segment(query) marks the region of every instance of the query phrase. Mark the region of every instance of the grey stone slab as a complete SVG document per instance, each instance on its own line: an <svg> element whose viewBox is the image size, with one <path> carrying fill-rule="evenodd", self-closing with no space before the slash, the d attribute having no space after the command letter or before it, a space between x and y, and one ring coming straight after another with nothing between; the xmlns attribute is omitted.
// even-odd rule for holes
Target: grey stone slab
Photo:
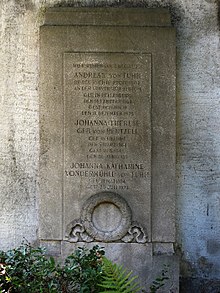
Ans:
<svg viewBox="0 0 220 293"><path fill-rule="evenodd" d="M153 135L152 148L153 148L152 157L152 224L152 241L161 242L175 242L175 222L176 186L175 181L176 159L176 109L175 92L176 80L175 47L174 43L175 37L174 32L172 32L171 39L167 45L169 49L154 55L153 70L154 74L153 81L160 86L153 87L152 110L152 123L153 127L152 131Z"/></svg>
<svg viewBox="0 0 220 293"><path fill-rule="evenodd" d="M167 243L155 242L157 243L153 243L153 254L158 256L163 255L174 255L175 253L174 247L174 243L170 243L166 242Z"/></svg>
<svg viewBox="0 0 220 293"><path fill-rule="evenodd" d="M52 39L50 37L50 32L42 27L40 37L40 118L40 195L40 229L39 234L41 239L62 239L62 194L63 160L62 156L63 144L62 131L63 111L62 90L62 70L60 71L62 67L62 59L57 56L60 46L57 42L57 37L61 43L65 43L64 36L58 32L59 29L56 30L56 38ZM51 40L48 48L48 40Z"/></svg>
<svg viewBox="0 0 220 293"><path fill-rule="evenodd" d="M84 203L94 194L107 191L117 194L126 200L131 210L132 220L139 223L146 232L149 238L151 233L151 116L151 54L117 53L64 53L64 153L65 169L64 192L64 228L74 219L79 219ZM105 219L99 213L100 221L108 222L114 220L116 214L113 210ZM108 207L99 205L100 212L106 213Z"/></svg>
<svg viewBox="0 0 220 293"><path fill-rule="evenodd" d="M169 27L109 26L98 25L99 21L99 14L94 13L93 17L96 21L96 26L91 25L54 26L46 25L41 28L41 85L41 106L40 110L41 130L41 182L40 186L41 194L41 221L40 238L45 239L61 239L66 238L66 231L68 224L79 218L86 202L91 195L102 192L115 192L128 201L129 206L138 220L148 231L148 241L165 242L175 242L175 30ZM89 134L76 134L76 128L86 128L76 123L89 123L97 118L96 112L101 110L89 108L97 105L92 102L86 104L82 98L96 100L94 96L86 98L82 95L94 95L95 91L90 91L86 82L95 82L97 74L122 74L124 70L112 68L108 70L98 67L92 70L86 69L83 74L93 74L90 78L78 78L79 69L72 67L78 64L91 64L91 59L94 64L110 65L115 63L117 58L128 64L141 63L140 71L144 79L140 77L140 83L145 93L139 95L136 91L132 96L135 102L130 111L135 119L124 119L128 121L140 121L140 129L144 133L143 140L138 140L136 134L134 140L129 139L123 155L129 154L130 162L143 164L145 171L151 173L151 180L143 179L129 182L130 191L109 188L110 182L104 181L104 188L91 188L91 181L89 188L87 175L74 181L67 174L73 174L80 165L74 165L76 156L81 163L85 162L83 156L88 153L88 144L92 147L96 146L96 141L89 141ZM95 211L97 225L104 216L101 208ZM105 172L110 161L101 158L96 158L96 163L105 164ZM83 90L74 89L74 82L81 82L85 82ZM113 210L113 215L120 216L112 201L108 206ZM125 186L118 176L122 171L117 170L117 185ZM112 118L105 119L102 113L101 120L111 124ZM106 77L98 82L112 83ZM140 194L141 202L133 195ZM89 125L89 131L97 127ZM129 75L133 70L126 69ZM119 139L123 139L123 135L118 135ZM138 61L145 60L145 65ZM100 89L96 94L103 94ZM126 162L120 159L117 163ZM94 185L101 182L100 178ZM85 15L87 10L82 10ZM114 92L109 90L109 95ZM140 98L144 103L139 103ZM119 114L116 121L120 120ZM67 13L63 9L61 13Z"/></svg>
<svg viewBox="0 0 220 293"><path fill-rule="evenodd" d="M44 249L46 250L46 255L52 256L58 258L56 259L60 259L61 253L62 252L61 249L61 241L40 241L40 246Z"/></svg>
<svg viewBox="0 0 220 293"><path fill-rule="evenodd" d="M45 20L45 25L74 25L107 26L170 26L170 15L168 10L163 8L159 9L154 9L132 8L128 9L120 8L59 8L51 8L47 10Z"/></svg>

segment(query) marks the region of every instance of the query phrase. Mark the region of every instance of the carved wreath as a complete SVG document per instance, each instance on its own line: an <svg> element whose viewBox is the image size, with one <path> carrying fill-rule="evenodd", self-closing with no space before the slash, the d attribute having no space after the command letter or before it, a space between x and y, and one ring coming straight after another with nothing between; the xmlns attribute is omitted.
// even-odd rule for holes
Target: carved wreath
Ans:
<svg viewBox="0 0 220 293"><path fill-rule="evenodd" d="M83 207L80 219L76 219L71 222L67 227L66 232L66 239L70 242L91 242L95 241L110 242L139 243L146 243L148 240L147 234L144 229L139 223L132 221L132 215L131 210L129 206L125 200L119 195L111 192L104 192L93 195L89 198ZM115 230L107 231L101 231L93 224L92 217L94 211L97 206L101 204L107 202L114 205L120 210L122 220L119 226Z"/></svg>

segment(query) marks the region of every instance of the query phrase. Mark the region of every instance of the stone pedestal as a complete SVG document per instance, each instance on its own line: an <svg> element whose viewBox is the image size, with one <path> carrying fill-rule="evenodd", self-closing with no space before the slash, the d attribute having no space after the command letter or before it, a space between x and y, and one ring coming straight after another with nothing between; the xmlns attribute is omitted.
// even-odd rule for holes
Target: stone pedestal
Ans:
<svg viewBox="0 0 220 293"><path fill-rule="evenodd" d="M41 132L40 185L41 198L40 213L40 239L51 254L58 255L63 258L78 246L86 245L90 247L98 243L106 248L107 255L112 259L127 266L140 276L142 284L146 287L161 269L163 263L171 265L171 277L165 292L178 292L178 262L175 256L173 245L175 241L175 83L175 31L170 25L169 13L165 10L129 9L69 9L50 9L46 14L45 25L41 27L40 38L41 43L40 54L40 120Z"/></svg>

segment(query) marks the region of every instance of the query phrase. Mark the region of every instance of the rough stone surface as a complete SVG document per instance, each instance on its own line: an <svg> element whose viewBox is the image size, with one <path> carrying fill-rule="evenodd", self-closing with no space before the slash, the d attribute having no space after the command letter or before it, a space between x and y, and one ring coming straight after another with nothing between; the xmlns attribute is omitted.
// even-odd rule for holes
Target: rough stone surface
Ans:
<svg viewBox="0 0 220 293"><path fill-rule="evenodd" d="M38 83L38 75L39 27L42 23L45 8L56 6L128 6L151 7L168 7L172 15L172 22L177 29L178 77L177 83L178 89L177 101L178 113L178 156L177 160L178 170L178 181L177 198L178 206L177 221L178 241L182 254L182 276L188 277L189 283L195 283L187 287L198 292L202 278L207 280L216 279L213 283L207 282L207 288L216 288L214 292L218 292L218 283L220 268L219 245L220 241L219 186L220 147L219 92L220 77L219 70L219 34L218 11L219 2L215 0L179 0L119 1L29 0L1 0L0 5L0 33L1 37L0 50L1 65L0 70L0 122L1 126L0 137L0 168L1 172L0 185L1 190L0 197L1 210L0 221L0 245L2 250L19 245L24 237L33 243L37 240L38 218L38 197L39 120L38 115L39 102Z"/></svg>

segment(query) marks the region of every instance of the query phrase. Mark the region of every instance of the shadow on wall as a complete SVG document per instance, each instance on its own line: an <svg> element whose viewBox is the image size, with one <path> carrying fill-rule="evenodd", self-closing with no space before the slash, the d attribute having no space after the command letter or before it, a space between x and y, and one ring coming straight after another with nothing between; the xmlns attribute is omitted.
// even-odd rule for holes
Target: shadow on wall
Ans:
<svg viewBox="0 0 220 293"><path fill-rule="evenodd" d="M171 15L172 26L173 25L174 25L180 21L181 17L184 13L184 12L179 3L175 3L171 0L163 1L163 3L159 3L157 0L149 1L149 2L141 0L139 1L129 1L125 0L107 1L102 1L96 0L88 1L83 3L82 1L67 0L63 0L53 6L54 7L107 7L119 7L132 8L130 7L137 8L157 8L159 7L168 9Z"/></svg>
<svg viewBox="0 0 220 293"><path fill-rule="evenodd" d="M220 1L217 1L218 7L218 21L219 31L220 29Z"/></svg>
<svg viewBox="0 0 220 293"><path fill-rule="evenodd" d="M209 280L200 279L184 278L182 281L180 278L180 292L183 293L197 292L202 293L220 293L220 281L218 280L213 280L209 281Z"/></svg>

